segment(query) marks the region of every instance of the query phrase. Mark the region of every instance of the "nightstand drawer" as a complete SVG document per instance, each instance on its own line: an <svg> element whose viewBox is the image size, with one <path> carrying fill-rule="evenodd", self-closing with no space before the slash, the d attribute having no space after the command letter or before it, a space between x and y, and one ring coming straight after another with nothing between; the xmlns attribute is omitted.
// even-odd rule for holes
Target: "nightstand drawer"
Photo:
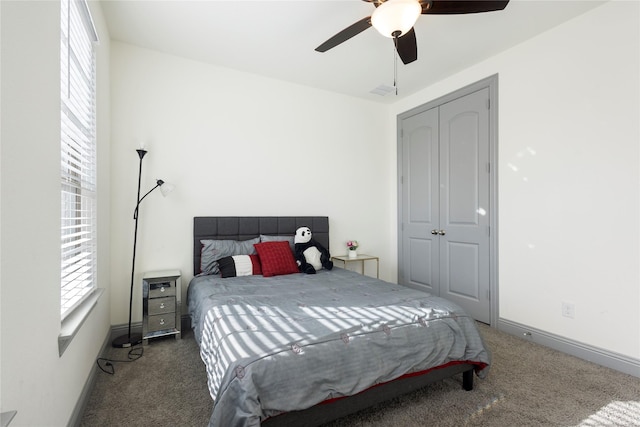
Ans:
<svg viewBox="0 0 640 427"><path fill-rule="evenodd" d="M173 287L171 282L162 282L158 283L149 283L149 298L156 298L170 296L176 296L176 289L174 285Z"/></svg>
<svg viewBox="0 0 640 427"><path fill-rule="evenodd" d="M174 297L170 296L171 297L155 298L148 300L148 314L151 315L162 314L167 313L171 313L175 312L175 308L176 304Z"/></svg>
<svg viewBox="0 0 640 427"><path fill-rule="evenodd" d="M148 316L148 331L150 332L162 330L175 328L176 322L174 313L168 313L170 314Z"/></svg>

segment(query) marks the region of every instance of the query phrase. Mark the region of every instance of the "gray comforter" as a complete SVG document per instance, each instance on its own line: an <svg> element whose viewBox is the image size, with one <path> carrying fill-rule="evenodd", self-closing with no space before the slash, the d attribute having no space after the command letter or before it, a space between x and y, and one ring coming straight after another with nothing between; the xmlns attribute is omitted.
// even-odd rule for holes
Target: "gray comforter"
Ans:
<svg viewBox="0 0 640 427"><path fill-rule="evenodd" d="M282 412L304 409L328 399L355 394L377 384L389 381L409 373L422 371L456 361L470 361L478 366L476 373L481 378L485 376L490 362L490 354L485 348L474 322L455 304L420 291L382 281L339 268L330 271L322 270L314 275L297 274L267 278L255 276L222 279L217 276L195 277L190 284L188 292L189 311L202 358L206 366L210 393L215 403L209 425L219 427L244 426L259 426L261 420Z"/></svg>

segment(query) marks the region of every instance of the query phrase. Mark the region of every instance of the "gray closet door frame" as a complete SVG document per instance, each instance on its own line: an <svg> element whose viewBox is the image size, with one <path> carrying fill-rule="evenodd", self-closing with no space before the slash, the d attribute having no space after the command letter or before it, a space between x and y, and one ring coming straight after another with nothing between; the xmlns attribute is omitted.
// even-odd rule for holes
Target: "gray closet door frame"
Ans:
<svg viewBox="0 0 640 427"><path fill-rule="evenodd" d="M490 129L489 144L490 175L489 179L491 216L490 221L490 240L489 244L490 258L490 285L491 325L497 326L499 314L498 246L498 132L498 73L407 111L398 115L397 120L397 146L398 174L397 178L398 210L398 261L398 281L401 281L403 253L402 241L403 227L402 220L403 216L402 189L402 166L403 162L402 143L402 121L412 116L429 110L456 99L478 91L485 88L489 89L489 125Z"/></svg>

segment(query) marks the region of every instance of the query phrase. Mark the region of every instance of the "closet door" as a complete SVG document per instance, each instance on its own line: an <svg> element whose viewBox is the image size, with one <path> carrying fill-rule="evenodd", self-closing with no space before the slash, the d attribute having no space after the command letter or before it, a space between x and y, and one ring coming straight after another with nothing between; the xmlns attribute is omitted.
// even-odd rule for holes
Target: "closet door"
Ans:
<svg viewBox="0 0 640 427"><path fill-rule="evenodd" d="M406 116L401 120L400 177L399 283L415 287L456 302L472 317L486 323L491 323L490 274L490 165L489 88L484 88L420 112Z"/></svg>
<svg viewBox="0 0 640 427"><path fill-rule="evenodd" d="M402 257L399 272L399 282L420 288L436 295L440 295L439 266L439 242L437 234L432 234L432 230L438 229L440 220L438 178L439 144L438 117L438 108L432 108L402 121L402 152L401 201L402 205L401 246Z"/></svg>
<svg viewBox="0 0 640 427"><path fill-rule="evenodd" d="M489 231L489 128L488 89L484 89L439 106L440 119L439 124L440 137L439 188L440 225L439 230L440 268L440 295L462 306L471 317L486 323L490 323L489 267L490 263Z"/></svg>

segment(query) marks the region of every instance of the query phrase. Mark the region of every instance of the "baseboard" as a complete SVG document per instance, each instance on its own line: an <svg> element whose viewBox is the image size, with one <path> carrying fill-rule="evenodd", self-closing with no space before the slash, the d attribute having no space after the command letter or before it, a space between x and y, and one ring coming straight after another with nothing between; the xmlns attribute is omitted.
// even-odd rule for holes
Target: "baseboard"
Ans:
<svg viewBox="0 0 640 427"><path fill-rule="evenodd" d="M110 341L118 337L129 334L129 329L128 324L123 324L121 325L112 325L111 328ZM131 322L131 332L141 334L142 332L142 322Z"/></svg>
<svg viewBox="0 0 640 427"><path fill-rule="evenodd" d="M586 344L515 322L500 318L498 321L498 328L499 330L548 347L579 358L594 363L640 378L640 360Z"/></svg>
<svg viewBox="0 0 640 427"><path fill-rule="evenodd" d="M68 423L68 427L79 427L81 422L92 391L93 391L99 368L95 363L87 379ZM110 344L111 340L110 335L107 333L97 357L100 357L105 354L106 350Z"/></svg>

